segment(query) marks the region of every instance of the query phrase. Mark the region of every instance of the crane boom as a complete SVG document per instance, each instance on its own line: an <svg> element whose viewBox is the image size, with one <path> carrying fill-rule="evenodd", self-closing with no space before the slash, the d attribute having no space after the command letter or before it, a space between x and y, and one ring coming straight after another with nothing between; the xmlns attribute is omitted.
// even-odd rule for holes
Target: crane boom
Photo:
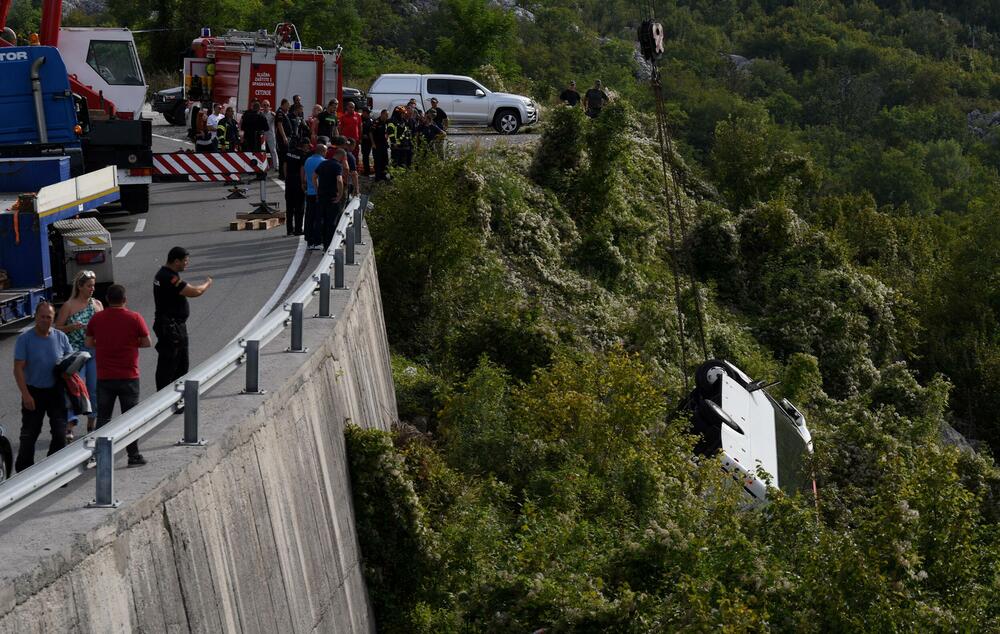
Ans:
<svg viewBox="0 0 1000 634"><path fill-rule="evenodd" d="M41 44L54 47L58 47L59 31L61 24L62 4L62 0L42 0L41 16L41 20L39 32L39 40Z"/></svg>

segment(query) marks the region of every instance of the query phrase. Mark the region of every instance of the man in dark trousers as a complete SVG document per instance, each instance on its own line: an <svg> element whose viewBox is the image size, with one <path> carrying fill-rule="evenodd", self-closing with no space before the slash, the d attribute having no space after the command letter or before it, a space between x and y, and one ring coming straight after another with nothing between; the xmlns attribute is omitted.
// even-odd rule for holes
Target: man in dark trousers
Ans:
<svg viewBox="0 0 1000 634"><path fill-rule="evenodd" d="M574 107L578 105L581 99L579 92L577 90L575 81L570 81L566 89L561 93L559 97L562 102L571 107Z"/></svg>
<svg viewBox="0 0 1000 634"><path fill-rule="evenodd" d="M324 143L317 143L313 150L313 154L305 159L301 172L301 184L306 194L304 226L304 237L309 250L322 250L322 221L316 187L315 171L324 160L327 149Z"/></svg>
<svg viewBox="0 0 1000 634"><path fill-rule="evenodd" d="M158 353L155 381L157 390L161 389L187 373L189 367L188 338L186 323L189 313L188 298L198 297L205 293L212 284L212 278L208 277L202 284L190 284L181 279L180 273L184 271L189 263L189 254L187 250L176 245L168 252L166 264L159 269L154 278L154 298L155 308L153 330L157 337L156 349Z"/></svg>
<svg viewBox="0 0 1000 634"><path fill-rule="evenodd" d="M57 380L54 370L57 363L65 356L74 352L66 334L52 327L55 316L54 306L45 300L35 307L35 326L16 337L13 374L21 396L21 414L22 422L18 452L15 464L16 471L21 472L34 464L35 445L40 434L44 417L48 415L52 437L49 447L48 456L65 447L67 416L64 390Z"/></svg>
<svg viewBox="0 0 1000 634"><path fill-rule="evenodd" d="M389 118L387 109L382 109L378 118L374 120L370 129L370 135L373 152L375 175L375 181L383 181L387 180L387 172L389 160L388 124Z"/></svg>
<svg viewBox="0 0 1000 634"><path fill-rule="evenodd" d="M296 236L303 235L303 223L305 200L305 191L302 186L301 172L305 159L310 155L310 143L308 137L297 138L293 136L284 161L284 173L286 210L286 232L288 236Z"/></svg>
<svg viewBox="0 0 1000 634"><path fill-rule="evenodd" d="M585 93L584 100L584 106L587 116L594 118L598 117L604 106L608 103L609 99L608 95L603 89L601 80L596 80L594 86Z"/></svg>
<svg viewBox="0 0 1000 634"><path fill-rule="evenodd" d="M244 113L240 122L240 128L243 133L242 150L249 152L260 152L263 141L263 137L269 128L267 121L261 113L261 107L260 102L254 100L250 109Z"/></svg>
<svg viewBox="0 0 1000 634"><path fill-rule="evenodd" d="M292 136L292 131L290 119L290 102L286 99L282 99L278 109L275 113L275 131L277 143L278 159L279 163L277 167L279 178L286 182L284 164L286 155L290 148L289 143Z"/></svg>
<svg viewBox="0 0 1000 634"><path fill-rule="evenodd" d="M327 250L332 242L345 197L344 170L347 154L343 148L337 148L334 152L333 158L325 160L317 166L314 176L316 182L317 198L319 205L320 220L323 250Z"/></svg>
<svg viewBox="0 0 1000 634"><path fill-rule="evenodd" d="M363 168L363 172L370 178L374 177L371 165L372 142L371 139L371 129L373 122L371 115L371 109L367 106L361 107L362 125L360 151Z"/></svg>
<svg viewBox="0 0 1000 634"><path fill-rule="evenodd" d="M126 295L124 286L115 284L109 287L106 293L107 305L105 309L95 314L87 325L85 344L95 350L97 371L97 429L111 421L116 399L119 403L122 415L140 402L139 348L151 347L150 333L142 315L126 308ZM129 467L145 465L147 461L139 451L137 441L126 446Z"/></svg>

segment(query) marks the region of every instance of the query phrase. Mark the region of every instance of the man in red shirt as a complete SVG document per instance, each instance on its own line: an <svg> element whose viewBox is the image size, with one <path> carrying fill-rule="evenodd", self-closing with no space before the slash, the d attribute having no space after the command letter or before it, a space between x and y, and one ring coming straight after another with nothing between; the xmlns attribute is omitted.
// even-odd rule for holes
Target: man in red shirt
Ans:
<svg viewBox="0 0 1000 634"><path fill-rule="evenodd" d="M106 296L108 304L105 309L94 315L87 327L85 344L95 350L97 370L97 428L110 421L117 398L120 402L122 414L139 403L140 391L138 349L152 346L148 327L140 314L126 308L125 287L116 284L109 287ZM133 442L126 447L129 466L140 466L146 464L146 460L139 452L137 443Z"/></svg>
<svg viewBox="0 0 1000 634"><path fill-rule="evenodd" d="M356 162L359 157L359 151L362 127L362 118L360 114L355 111L355 105L352 101L348 101L345 105L345 113L342 115L340 123L340 135L354 140L353 152Z"/></svg>

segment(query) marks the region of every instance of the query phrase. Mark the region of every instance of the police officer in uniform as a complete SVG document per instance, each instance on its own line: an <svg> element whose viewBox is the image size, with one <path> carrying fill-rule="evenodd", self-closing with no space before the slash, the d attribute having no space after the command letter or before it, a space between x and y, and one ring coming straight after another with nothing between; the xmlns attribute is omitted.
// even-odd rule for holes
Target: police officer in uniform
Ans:
<svg viewBox="0 0 1000 634"><path fill-rule="evenodd" d="M180 275L186 268L189 262L189 252L182 247L175 246L168 252L166 264L154 276L154 300L155 308L153 330L157 337L156 349L158 354L155 378L157 392L188 372L189 365L188 338L186 323L189 313L188 298L198 297L205 293L214 281L209 277L201 284L190 284L181 279Z"/></svg>
<svg viewBox="0 0 1000 634"><path fill-rule="evenodd" d="M298 236L303 235L303 222L305 199L305 192L302 186L302 168L305 160L310 154L310 142L308 136L302 137L293 137L290 141L284 160L284 172L286 211L286 235L291 236Z"/></svg>

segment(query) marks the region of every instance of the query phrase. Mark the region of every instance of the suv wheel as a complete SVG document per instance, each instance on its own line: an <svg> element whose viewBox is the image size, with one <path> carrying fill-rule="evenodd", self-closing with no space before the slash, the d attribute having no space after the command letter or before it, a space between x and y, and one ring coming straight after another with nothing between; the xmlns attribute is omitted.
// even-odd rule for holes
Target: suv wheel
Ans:
<svg viewBox="0 0 1000 634"><path fill-rule="evenodd" d="M172 110L164 115L166 120L172 125L177 126L181 126L185 125L185 105L183 101L178 101L173 110Z"/></svg>
<svg viewBox="0 0 1000 634"><path fill-rule="evenodd" d="M519 114L516 110L506 109L498 112L495 117L493 124L498 133L504 135L512 135L516 133L520 127L521 123Z"/></svg>

